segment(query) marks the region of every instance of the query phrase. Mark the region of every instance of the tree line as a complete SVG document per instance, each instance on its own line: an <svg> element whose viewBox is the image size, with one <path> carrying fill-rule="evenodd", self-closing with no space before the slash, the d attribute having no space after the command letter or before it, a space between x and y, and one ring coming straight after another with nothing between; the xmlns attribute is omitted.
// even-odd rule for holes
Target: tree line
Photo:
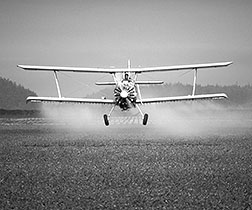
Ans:
<svg viewBox="0 0 252 210"><path fill-rule="evenodd" d="M219 93L226 93L228 96L228 100L219 100L218 103L227 103L230 105L237 106L241 105L242 106L252 106L252 87L250 84L242 86L236 84L234 85L227 85L223 86L219 85L196 85L196 94ZM192 95L192 89L193 89L192 85L179 83L167 83L163 85L148 85L140 86L142 98L157 97L163 97L188 95ZM87 97L98 98L104 97L109 98L113 98L113 87L108 87L96 93L87 96Z"/></svg>
<svg viewBox="0 0 252 210"><path fill-rule="evenodd" d="M7 79L0 77L0 109L13 110L31 110L36 109L36 105L32 104L26 104L26 98L31 95L36 96L36 93L28 89L27 89L20 85L8 79Z"/></svg>
<svg viewBox="0 0 252 210"><path fill-rule="evenodd" d="M26 98L31 95L36 96L36 93L8 79L0 77L0 109L9 110L35 110L40 108L37 104L26 104ZM236 84L234 85L223 86L217 85L197 85L196 90L196 94L217 93L225 93L229 96L229 100L220 100L220 103L228 103L235 106L239 105L251 107L252 105L252 87L250 84L242 86ZM174 96L189 95L192 93L192 85L179 83L167 83L163 85L147 85L141 86L141 94L143 98L156 97ZM113 98L113 87L112 86L85 97L100 98L105 96L107 98Z"/></svg>

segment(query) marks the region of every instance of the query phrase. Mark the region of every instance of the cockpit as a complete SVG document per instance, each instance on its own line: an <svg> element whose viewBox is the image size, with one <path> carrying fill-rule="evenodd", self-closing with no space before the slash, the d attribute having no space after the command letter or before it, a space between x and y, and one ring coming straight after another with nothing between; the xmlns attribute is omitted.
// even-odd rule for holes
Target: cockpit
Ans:
<svg viewBox="0 0 252 210"><path fill-rule="evenodd" d="M130 87L134 86L133 81L128 73L125 73L121 82L123 90L124 89L128 89Z"/></svg>

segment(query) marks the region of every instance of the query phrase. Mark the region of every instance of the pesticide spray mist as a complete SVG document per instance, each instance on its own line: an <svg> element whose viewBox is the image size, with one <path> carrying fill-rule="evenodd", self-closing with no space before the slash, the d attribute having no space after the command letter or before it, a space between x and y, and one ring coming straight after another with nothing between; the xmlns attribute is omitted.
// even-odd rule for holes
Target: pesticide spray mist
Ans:
<svg viewBox="0 0 252 210"><path fill-rule="evenodd" d="M44 117L53 122L54 127L59 127L69 131L74 131L72 132L81 131L90 131L101 130L104 128L103 123L102 114L101 114L104 107L98 105L98 108L91 105L71 104L43 104L42 107L42 112L44 116Z"/></svg>
<svg viewBox="0 0 252 210"><path fill-rule="evenodd" d="M103 114L109 112L110 106L98 105L66 104L44 104L42 108L44 116L54 122L54 125L58 125L67 130L73 132L79 131L86 132L91 132L95 134L102 131L113 134L116 132L120 133L125 131L130 132L130 135L142 135L150 134L154 136L162 135L171 136L192 136L215 135L223 135L236 134L252 127L252 110L239 107L229 106L217 103L214 101L199 101L195 102L188 102L164 104L146 105L142 107L143 111L149 114L148 126L143 126L140 119L139 124L120 124L114 125L113 123L108 127L105 126L103 120ZM134 108L133 110L122 114L126 117L130 116L137 111ZM121 111L117 110L112 115L111 119L116 118L116 112Z"/></svg>
<svg viewBox="0 0 252 210"><path fill-rule="evenodd" d="M245 108L225 105L214 101L199 101L195 102L174 103L166 105L156 105L150 108L149 112L156 130L163 133L174 135L191 136L218 135L222 135L237 134L252 127L251 121L252 117L252 114L250 110Z"/></svg>

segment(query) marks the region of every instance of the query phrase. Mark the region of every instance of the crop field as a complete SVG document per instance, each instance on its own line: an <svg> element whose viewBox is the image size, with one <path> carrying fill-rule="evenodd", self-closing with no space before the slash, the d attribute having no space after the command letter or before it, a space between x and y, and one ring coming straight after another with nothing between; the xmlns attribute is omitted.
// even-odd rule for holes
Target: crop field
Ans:
<svg viewBox="0 0 252 210"><path fill-rule="evenodd" d="M218 129L214 126L208 133L189 135L180 135L170 134L151 125L144 127L140 125L130 125L112 126L108 128L83 130L75 130L65 129L65 125L44 119L0 119L0 209L252 209L252 122L248 120L242 124L238 122L234 126L222 127Z"/></svg>

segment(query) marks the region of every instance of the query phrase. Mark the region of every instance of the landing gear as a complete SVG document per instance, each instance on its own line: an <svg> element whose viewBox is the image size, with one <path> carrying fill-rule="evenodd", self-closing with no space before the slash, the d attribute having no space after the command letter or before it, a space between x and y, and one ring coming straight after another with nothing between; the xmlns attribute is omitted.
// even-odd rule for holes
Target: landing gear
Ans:
<svg viewBox="0 0 252 210"><path fill-rule="evenodd" d="M109 122L108 115L106 114L103 115L105 125L108 126L109 126Z"/></svg>
<svg viewBox="0 0 252 210"><path fill-rule="evenodd" d="M108 126L109 126L109 119L112 113L115 108L116 105L114 105L111 109L108 115L106 114L103 115L105 125Z"/></svg>
<svg viewBox="0 0 252 210"><path fill-rule="evenodd" d="M140 115L141 113L142 119L142 123L143 125L147 125L148 119L148 115L146 112L145 114L141 111L140 107L136 104L137 110L138 108ZM116 105L114 105L111 109L108 115L106 114L103 115L104 122L105 126L109 126L109 119Z"/></svg>
<svg viewBox="0 0 252 210"><path fill-rule="evenodd" d="M145 113L143 119L143 125L147 125L148 119L148 114Z"/></svg>

